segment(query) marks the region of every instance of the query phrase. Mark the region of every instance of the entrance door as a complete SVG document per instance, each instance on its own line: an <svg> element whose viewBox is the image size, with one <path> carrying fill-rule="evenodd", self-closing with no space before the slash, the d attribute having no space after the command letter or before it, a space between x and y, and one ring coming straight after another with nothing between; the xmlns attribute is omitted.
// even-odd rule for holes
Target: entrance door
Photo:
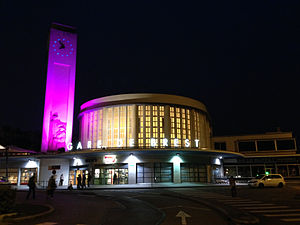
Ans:
<svg viewBox="0 0 300 225"><path fill-rule="evenodd" d="M105 180L105 184L128 184L128 169L117 169L113 168L115 169L103 169L104 171Z"/></svg>
<svg viewBox="0 0 300 225"><path fill-rule="evenodd" d="M76 185L77 185L77 178L80 173L80 175L82 179L84 174L86 177L86 181L87 183L87 178L88 170L71 170L69 176L69 184Z"/></svg>
<svg viewBox="0 0 300 225"><path fill-rule="evenodd" d="M106 185L119 184L128 184L128 169L126 168L103 168L99 169L95 169L95 173L94 184L102 184Z"/></svg>

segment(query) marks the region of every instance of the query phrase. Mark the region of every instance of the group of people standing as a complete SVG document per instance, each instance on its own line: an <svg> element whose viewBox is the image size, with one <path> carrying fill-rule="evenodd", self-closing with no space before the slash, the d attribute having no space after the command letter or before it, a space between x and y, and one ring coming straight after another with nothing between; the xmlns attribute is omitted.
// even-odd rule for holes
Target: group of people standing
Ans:
<svg viewBox="0 0 300 225"><path fill-rule="evenodd" d="M90 186L91 176L89 172L87 175L83 174L82 178L80 173L77 177L77 189L82 189L86 188L86 184L89 188Z"/></svg>

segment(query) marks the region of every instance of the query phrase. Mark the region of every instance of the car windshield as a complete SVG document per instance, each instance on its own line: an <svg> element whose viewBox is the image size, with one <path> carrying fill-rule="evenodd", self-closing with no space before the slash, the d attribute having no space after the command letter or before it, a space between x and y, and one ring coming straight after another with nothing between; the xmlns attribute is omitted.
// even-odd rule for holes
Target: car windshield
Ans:
<svg viewBox="0 0 300 225"><path fill-rule="evenodd" d="M260 179L264 177L266 175L258 175L254 178L256 179Z"/></svg>

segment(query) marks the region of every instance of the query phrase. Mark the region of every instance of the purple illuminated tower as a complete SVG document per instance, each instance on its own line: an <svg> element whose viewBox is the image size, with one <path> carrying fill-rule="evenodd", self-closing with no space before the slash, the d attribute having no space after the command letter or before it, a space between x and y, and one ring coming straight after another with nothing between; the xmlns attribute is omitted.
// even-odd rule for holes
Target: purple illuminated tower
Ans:
<svg viewBox="0 0 300 225"><path fill-rule="evenodd" d="M72 136L73 114L74 104L76 58L77 36L74 28L68 26L57 24L52 24L50 31L49 48L48 59L47 78L45 100L43 125L42 142L41 151L45 152L49 150L56 150L63 147L66 149L66 144L71 142Z"/></svg>

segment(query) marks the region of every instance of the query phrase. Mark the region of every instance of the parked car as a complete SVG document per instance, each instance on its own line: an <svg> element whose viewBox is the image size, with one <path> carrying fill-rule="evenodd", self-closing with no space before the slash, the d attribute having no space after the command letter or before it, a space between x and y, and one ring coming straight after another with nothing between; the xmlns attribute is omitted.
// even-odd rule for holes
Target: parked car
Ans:
<svg viewBox="0 0 300 225"><path fill-rule="evenodd" d="M271 187L277 187L281 188L285 185L285 181L282 175L280 174L271 174L269 175L259 175L253 179L252 178L249 182L248 180L248 186L251 187L258 187L260 188L273 186Z"/></svg>

